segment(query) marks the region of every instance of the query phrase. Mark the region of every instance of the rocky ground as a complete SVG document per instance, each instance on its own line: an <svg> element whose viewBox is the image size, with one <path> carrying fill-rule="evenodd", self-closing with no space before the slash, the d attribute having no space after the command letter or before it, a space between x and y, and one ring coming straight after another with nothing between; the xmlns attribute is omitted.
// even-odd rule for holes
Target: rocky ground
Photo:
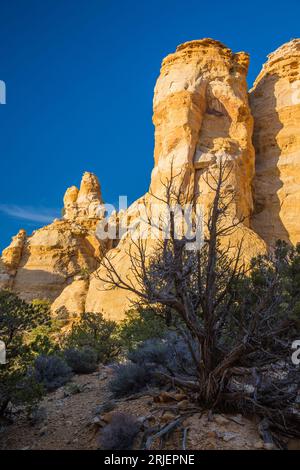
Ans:
<svg viewBox="0 0 300 470"><path fill-rule="evenodd" d="M150 449L180 449L184 448L188 450L201 449L269 449L269 445L264 443L258 432L257 423L240 415L224 415L193 411L184 396L180 393L152 390L147 394L128 399L113 401L108 388L108 382L112 371L107 367L101 367L98 372L87 375L76 375L70 383L52 393L48 394L41 403L37 412L33 413L29 421L22 409L15 413L14 423L0 427L0 449L55 449L64 450L87 449L99 449L99 441L103 427L109 423L112 415L117 412L129 413L143 423L143 429L166 426L177 418L181 414L187 412L187 417L182 421L182 426L163 439L157 438L151 442ZM139 448L144 433L140 433L135 444L135 448ZM290 443L291 448L298 443Z"/></svg>

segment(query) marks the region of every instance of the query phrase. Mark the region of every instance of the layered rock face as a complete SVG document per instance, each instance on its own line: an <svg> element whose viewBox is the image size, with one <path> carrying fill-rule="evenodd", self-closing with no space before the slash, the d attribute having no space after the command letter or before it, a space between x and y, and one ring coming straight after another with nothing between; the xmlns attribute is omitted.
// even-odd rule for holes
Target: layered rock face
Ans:
<svg viewBox="0 0 300 470"><path fill-rule="evenodd" d="M11 243L7 248L3 250L1 259L0 270L0 289L10 289L12 286L14 277L15 277L21 258L26 240L26 231L22 229L13 237Z"/></svg>
<svg viewBox="0 0 300 470"><path fill-rule="evenodd" d="M75 280L77 284L77 293L80 286L82 292L73 299L72 310L81 312L84 303L83 299L89 283L85 281L91 271L96 268L103 248L95 233L96 226L101 218L97 212L102 203L100 187L98 180L92 173L84 173L79 191L76 187L68 188L64 198L64 217L36 231L29 238L22 230L14 237L10 246L2 252L2 279L6 280L6 287L10 287L24 299L29 300L38 298L53 301ZM56 309L63 307L57 300Z"/></svg>
<svg viewBox="0 0 300 470"><path fill-rule="evenodd" d="M277 239L281 239L294 243L300 241L300 227L298 215L298 208L300 204L300 47L300 39L296 39L284 45L268 56L268 60L256 80L250 94L251 107L254 118L254 144L256 152L256 168L254 182L254 189L255 211L252 220L253 229L266 241L269 246L274 244Z"/></svg>
<svg viewBox="0 0 300 470"><path fill-rule="evenodd" d="M254 151L251 140L252 136L253 122L248 102L246 78L249 60L247 54L242 52L236 54L219 42L209 39L205 39L186 43L178 47L175 53L168 56L162 63L161 72L156 84L153 105L154 111L153 120L155 127L155 149L154 156L155 164L151 177L150 191L142 198L148 208L157 203L157 198L166 200L166 189L163 183L169 181L171 177L180 173L180 185L192 200L194 194L199 194L198 201L203 207L204 215L209 211L214 195L209 183L211 178L215 176L220 160L226 162L231 172L223 191L236 194L232 210L231 217L244 221L235 235L237 240L244 237L245 255L248 259L265 249L264 243L249 227L253 206L251 185L254 174ZM97 278L97 273L91 280L86 303L86 311L103 311L112 318L118 320L131 303L129 293L123 290L105 291L105 284ZM110 259L121 277L130 276L130 260L128 254L132 236L125 234L116 248L109 253ZM141 231L141 223L133 205L128 211L137 228ZM100 268L99 277L105 277L105 270Z"/></svg>
<svg viewBox="0 0 300 470"><path fill-rule="evenodd" d="M123 289L108 290L101 278L105 277L105 269L99 267L99 259L107 250L110 261L122 278L131 279L129 250L134 250L132 239L149 230L144 211L141 215L139 204L143 204L152 215L158 200L166 199L166 182L174 175L179 175L179 182L188 202L194 200L200 205L206 218L215 194L213 182L220 162L225 162L230 175L222 189L225 195L235 194L229 219L242 222L232 237L234 244L243 238L243 253L245 261L271 248L278 238L294 243L300 241L300 227L297 210L300 199L300 131L300 40L294 40L284 45L269 56L250 93L249 106L246 78L249 60L245 52L234 53L220 42L210 39L182 43L173 54L164 59L155 89L153 105L153 120L155 127L154 167L148 192L124 212L111 214L109 225L104 217L100 187L97 178L92 173L85 173L79 189L72 185L64 196L64 217L37 231L29 238L22 230L3 253L0 275L0 286L9 286L26 299L47 298L53 301L51 312L62 319L85 312L102 312L111 319L120 320L130 305L133 296ZM102 236L108 225L121 226L124 219L131 227L114 240ZM149 239L149 251L155 248L155 241Z"/></svg>
<svg viewBox="0 0 300 470"><path fill-rule="evenodd" d="M235 210L239 218L244 217L249 220L252 207L251 181L254 174L254 150L251 141L253 122L248 102L246 78L249 61L248 55L243 52L235 54L221 43L210 39L204 39L183 44L177 48L176 52L166 57L162 63L161 72L156 84L154 98L155 151L154 155L155 167L152 173L151 190L155 193L161 190L161 178L168 175L171 163L175 174L184 170L187 174L186 180L189 187L192 179L201 193L201 200L206 207L213 195L203 180L203 175L217 163L218 159L230 161L233 168L229 184L237 193Z"/></svg>
<svg viewBox="0 0 300 470"><path fill-rule="evenodd" d="M103 204L100 185L97 177L93 173L85 172L81 181L80 190L75 186L68 188L64 197L64 208L63 212L64 214L63 218L66 220L80 222L84 224L88 223L88 225L93 226L102 218L102 214L101 210Z"/></svg>

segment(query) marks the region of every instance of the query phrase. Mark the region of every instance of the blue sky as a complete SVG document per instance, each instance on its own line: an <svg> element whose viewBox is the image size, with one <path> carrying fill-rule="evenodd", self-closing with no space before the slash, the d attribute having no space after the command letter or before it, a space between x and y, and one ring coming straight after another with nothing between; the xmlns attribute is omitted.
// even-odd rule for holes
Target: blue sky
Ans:
<svg viewBox="0 0 300 470"><path fill-rule="evenodd" d="M235 51L245 50L250 53L249 86L253 82L268 54L285 42L299 36L300 2L291 0L278 5L270 1L243 2L239 1L163 0L117 0L113 1L91 0L2 0L0 8L0 80L5 81L7 89L7 105L0 105L0 145L1 167L0 202L0 249L4 248L20 227L30 232L60 214L64 189L73 184L78 185L84 171L94 171L100 180L105 201L114 204L120 195L127 195L130 202L147 191L153 161L153 145L152 104L153 90L162 58L174 50L178 44L189 40L210 37L220 40Z"/></svg>

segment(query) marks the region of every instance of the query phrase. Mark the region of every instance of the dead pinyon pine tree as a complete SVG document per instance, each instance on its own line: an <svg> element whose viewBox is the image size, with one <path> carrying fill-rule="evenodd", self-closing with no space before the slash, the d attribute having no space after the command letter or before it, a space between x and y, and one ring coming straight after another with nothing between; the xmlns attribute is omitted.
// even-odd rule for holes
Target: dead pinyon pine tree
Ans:
<svg viewBox="0 0 300 470"><path fill-rule="evenodd" d="M229 162L215 164L214 172L207 172L206 183L215 193L205 221L203 244L197 249L188 249L188 244L196 241L177 234L175 212L171 208L179 205L183 210L189 199L189 188L184 187L180 174L174 176L172 170L170 179L163 182L165 197L161 198L152 193L152 199L170 207L169 236L155 240L155 250L148 250L147 240L132 238L128 254L130 258L130 273L125 278L120 275L110 254L104 256L99 276L107 289L122 288L134 294L135 306L156 309L158 315L165 315L168 325L185 339L195 366L190 374L183 376L160 373L161 378L186 391L191 401L204 408L222 411L231 410L260 416L265 430L271 430L275 435L300 436L299 386L300 382L299 369L291 362L291 343L299 331L299 315L295 319L295 311L299 308L300 278L300 248L289 248L284 242L278 243L271 254L259 256L246 266L243 262L243 238L235 244L229 240L239 239L233 236L240 228L235 218L233 208L236 195L225 190L231 171ZM294 279L296 271L299 281L291 287L290 279Z"/></svg>

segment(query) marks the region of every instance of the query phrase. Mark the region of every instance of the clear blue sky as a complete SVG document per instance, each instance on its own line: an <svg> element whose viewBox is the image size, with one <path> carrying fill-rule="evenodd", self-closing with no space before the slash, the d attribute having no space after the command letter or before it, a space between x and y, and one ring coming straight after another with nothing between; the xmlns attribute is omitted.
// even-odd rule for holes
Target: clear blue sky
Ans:
<svg viewBox="0 0 300 470"><path fill-rule="evenodd" d="M152 96L162 57L175 50L177 45L188 40L210 37L220 40L235 51L245 50L251 54L249 81L251 85L267 55L283 43L300 35L300 0L281 2L280 6L271 1L165 0L1 0L0 13L0 79L7 83L7 105L0 105L0 145L1 167L0 204L0 249L8 244L11 236L22 227L29 232L45 224L51 215L59 214L65 189L72 184L78 185L84 170L95 172L99 177L106 202L114 203L120 195L126 194L131 202L147 190L153 161Z"/></svg>

